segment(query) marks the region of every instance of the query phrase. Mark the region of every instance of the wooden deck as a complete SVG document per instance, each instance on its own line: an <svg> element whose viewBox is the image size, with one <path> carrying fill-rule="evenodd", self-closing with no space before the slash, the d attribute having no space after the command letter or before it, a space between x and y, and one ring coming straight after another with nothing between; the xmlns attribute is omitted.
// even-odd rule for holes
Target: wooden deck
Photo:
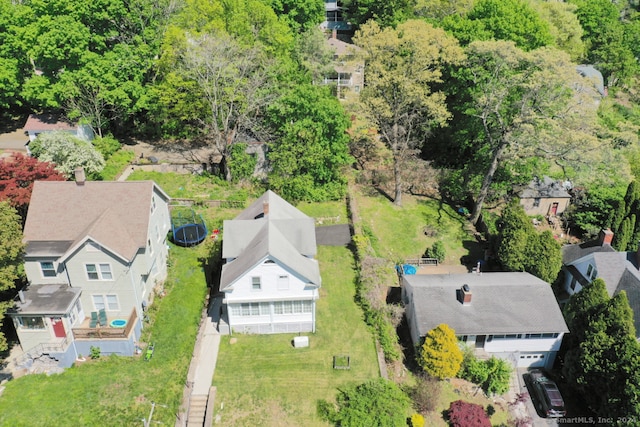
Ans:
<svg viewBox="0 0 640 427"><path fill-rule="evenodd" d="M133 309L124 328L115 328L108 326L100 326L93 328L89 328L91 318L85 318L80 327L78 328L73 328L73 334L76 339L116 339L128 338L135 325L137 319L137 315L135 309ZM106 320L109 322L115 319L108 319Z"/></svg>

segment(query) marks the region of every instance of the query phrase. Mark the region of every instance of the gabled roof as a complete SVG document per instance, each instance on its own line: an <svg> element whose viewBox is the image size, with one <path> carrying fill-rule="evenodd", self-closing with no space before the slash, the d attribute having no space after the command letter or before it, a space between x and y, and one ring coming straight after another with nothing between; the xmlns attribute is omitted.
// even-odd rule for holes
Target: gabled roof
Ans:
<svg viewBox="0 0 640 427"><path fill-rule="evenodd" d="M269 190L256 200L233 220L223 222L224 235L222 257L230 261L223 266L221 280L221 290L229 288L233 283L250 269L269 258L294 272L307 281L319 286L321 280L317 261L311 258L317 253L314 220L304 214L273 192Z"/></svg>
<svg viewBox="0 0 640 427"><path fill-rule="evenodd" d="M262 227L240 255L232 261L224 265L222 270L220 290L224 290L232 286L234 282L250 269L256 266L268 258L295 273L302 279L309 283L319 286L321 282L318 262L301 254L276 225L269 221L257 220L262 223ZM225 241L228 236L225 228Z"/></svg>
<svg viewBox="0 0 640 427"><path fill-rule="evenodd" d="M562 254L563 264L568 265L590 254L601 252L605 253L616 252L615 249L608 244L601 244L597 239L580 244L576 244L566 245L562 247Z"/></svg>
<svg viewBox="0 0 640 427"><path fill-rule="evenodd" d="M170 198L152 181L130 181L122 182L88 181L81 185L75 182L63 181L35 181L24 230L24 240L27 245L26 257L52 256L65 258L87 241L92 241L104 247L117 256L126 261L131 261L139 249L146 247L152 197L154 193L166 200Z"/></svg>
<svg viewBox="0 0 640 427"><path fill-rule="evenodd" d="M568 328L549 284L528 273L520 272L491 272L479 274L403 275L404 284L407 288L406 292L412 294L413 307L419 335L423 336L430 330L443 323L454 329L457 335L476 335L532 333L559 333L568 332ZM469 286L472 296L470 304L462 305L456 295L465 283Z"/></svg>
<svg viewBox="0 0 640 427"><path fill-rule="evenodd" d="M25 124L24 130L33 132L54 131L58 130L65 131L72 131L77 129L77 125L54 114L30 114Z"/></svg>
<svg viewBox="0 0 640 427"><path fill-rule="evenodd" d="M571 196L565 189L563 185L547 176L542 179L536 178L530 182L528 186L520 193L520 198L571 198Z"/></svg>

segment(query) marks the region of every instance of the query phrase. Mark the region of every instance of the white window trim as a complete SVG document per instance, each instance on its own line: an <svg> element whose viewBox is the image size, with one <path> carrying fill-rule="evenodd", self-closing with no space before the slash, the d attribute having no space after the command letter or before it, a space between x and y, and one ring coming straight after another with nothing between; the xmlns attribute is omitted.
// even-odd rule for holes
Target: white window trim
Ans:
<svg viewBox="0 0 640 427"><path fill-rule="evenodd" d="M251 279L251 291L261 291L262 289L262 284L261 277L259 276L252 276ZM255 279L257 279L257 283L255 283ZM259 285L258 286L256 289L255 285Z"/></svg>
<svg viewBox="0 0 640 427"><path fill-rule="evenodd" d="M54 262L52 261L41 261L39 262L40 270L41 274L43 278L52 278L57 277L57 270ZM54 275L47 275L45 274L45 270L43 267L43 263L51 264L52 268L50 269L46 269L46 271L53 271Z"/></svg>
<svg viewBox="0 0 640 427"><path fill-rule="evenodd" d="M95 301L95 297L101 297L105 306L104 309L106 311L120 311L120 309L119 298L117 294L92 294L91 296L91 300L93 305L94 311L99 311L100 309L96 306ZM109 297L111 296L115 297L115 302L117 306L117 307L113 309L109 307L108 297Z"/></svg>
<svg viewBox="0 0 640 427"><path fill-rule="evenodd" d="M85 263L85 273L88 281L114 281L113 276L114 278L112 267L110 263L101 263L98 262L94 263ZM99 275L97 279L90 278L89 275L88 265L93 265L96 269L96 274ZM103 273L101 267L104 265L108 266L109 272L112 278L104 278Z"/></svg>

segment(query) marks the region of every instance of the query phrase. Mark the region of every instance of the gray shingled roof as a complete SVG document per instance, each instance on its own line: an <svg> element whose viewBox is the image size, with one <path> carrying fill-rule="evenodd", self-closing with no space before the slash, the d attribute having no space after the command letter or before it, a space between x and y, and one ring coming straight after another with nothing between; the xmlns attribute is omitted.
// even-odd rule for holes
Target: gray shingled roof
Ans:
<svg viewBox="0 0 640 427"><path fill-rule="evenodd" d="M536 179L532 180L526 188L520 193L520 198L571 198L570 194L566 191L560 183L546 176L542 180Z"/></svg>
<svg viewBox="0 0 640 427"><path fill-rule="evenodd" d="M592 253L601 252L607 253L608 252L617 252L608 244L601 245L597 239L580 244L573 244L562 246L562 254L563 264L567 265L572 263L583 257Z"/></svg>
<svg viewBox="0 0 640 427"><path fill-rule="evenodd" d="M26 256L47 256L46 249L52 250L49 256L59 256L63 247L67 246L66 251L71 250L88 238L98 243L126 260L132 260L140 248L146 247L151 200L155 187L160 195L168 200L168 196L152 181L130 181L122 182L88 181L81 185L75 182L55 181L36 181L34 185L24 230L24 241L27 245Z"/></svg>
<svg viewBox="0 0 640 427"><path fill-rule="evenodd" d="M636 330L636 336L640 336L640 272L638 271L637 252L617 252L609 245L598 246L591 245L584 248L579 248L580 245L572 245L575 252L568 256L564 250L570 247L563 247L563 256L565 267L579 282L584 287L589 281L572 264L590 255L597 272L597 277L602 279L605 283L608 294L612 296L624 290L626 292L629 304L634 314L634 322ZM582 256L575 257L576 254L582 254Z"/></svg>
<svg viewBox="0 0 640 427"><path fill-rule="evenodd" d="M313 257L317 252L314 220L301 212L272 191L267 191L234 219L223 223L223 258L231 261L222 266L220 290L229 289L234 282L251 269L268 258L289 269L304 280L320 286L321 280L318 263ZM268 213L264 216L264 208L268 203Z"/></svg>
<svg viewBox="0 0 640 427"><path fill-rule="evenodd" d="M550 285L528 273L512 272L491 273L477 274L417 275L404 275L404 284L412 294L419 336L423 336L430 330L443 323L454 329L457 335L477 335L527 333L554 333L569 332ZM468 284L472 293L472 299L469 305L463 306L457 298L457 292L464 284Z"/></svg>
<svg viewBox="0 0 640 427"><path fill-rule="evenodd" d="M72 305L79 296L81 292L81 288L73 288L65 284L47 284L45 285L30 285L23 293L25 299L25 303L20 302L19 300L15 302L15 307L9 311L9 314L51 315L68 313Z"/></svg>

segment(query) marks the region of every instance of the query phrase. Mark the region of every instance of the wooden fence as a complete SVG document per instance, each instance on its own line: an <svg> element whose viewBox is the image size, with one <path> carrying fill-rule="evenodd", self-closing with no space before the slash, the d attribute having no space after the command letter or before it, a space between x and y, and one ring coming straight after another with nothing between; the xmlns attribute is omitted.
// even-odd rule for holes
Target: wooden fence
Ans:
<svg viewBox="0 0 640 427"><path fill-rule="evenodd" d="M438 260L434 258L418 258L414 259L406 259L404 264L408 264L418 266L418 267L423 266L438 266Z"/></svg>
<svg viewBox="0 0 640 427"><path fill-rule="evenodd" d="M237 208L241 209L245 207L245 203L242 201L220 200L193 199L183 198L172 198L170 204L172 206L187 206L185 207L198 206L216 207L227 208Z"/></svg>

